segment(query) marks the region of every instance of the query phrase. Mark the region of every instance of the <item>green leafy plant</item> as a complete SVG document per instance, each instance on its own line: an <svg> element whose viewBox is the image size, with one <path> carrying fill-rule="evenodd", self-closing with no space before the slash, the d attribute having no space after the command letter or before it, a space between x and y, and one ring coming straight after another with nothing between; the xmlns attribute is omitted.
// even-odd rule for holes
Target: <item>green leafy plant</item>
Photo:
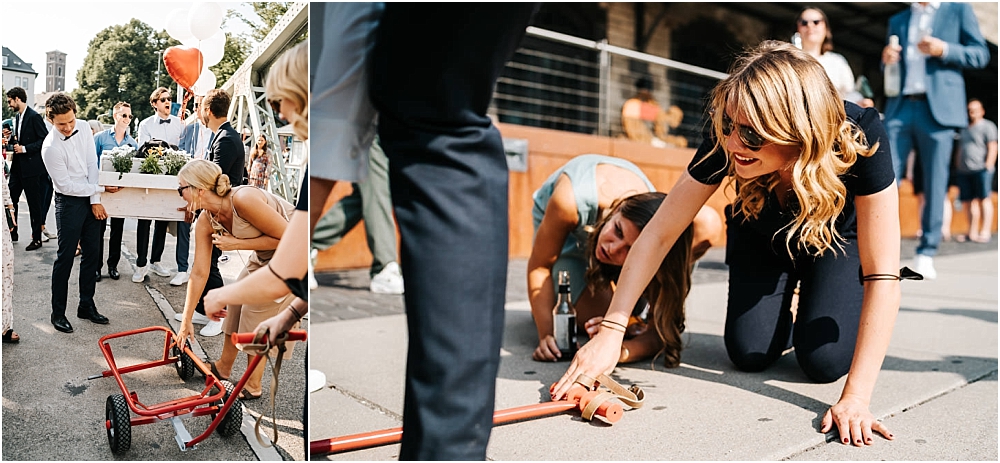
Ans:
<svg viewBox="0 0 1000 463"><path fill-rule="evenodd" d="M176 151L169 151L164 157L164 162L166 169L166 174L169 175L176 176L184 165L185 165L190 158Z"/></svg>
<svg viewBox="0 0 1000 463"><path fill-rule="evenodd" d="M133 165L133 158L134 150L130 149L123 149L117 148L111 151L111 159L114 170L119 173L119 180L121 180L123 174L131 172Z"/></svg>
<svg viewBox="0 0 1000 463"><path fill-rule="evenodd" d="M146 174L154 174L158 175L163 173L163 169L159 161L159 156L155 155L151 152L147 156L142 162L139 168L139 172Z"/></svg>

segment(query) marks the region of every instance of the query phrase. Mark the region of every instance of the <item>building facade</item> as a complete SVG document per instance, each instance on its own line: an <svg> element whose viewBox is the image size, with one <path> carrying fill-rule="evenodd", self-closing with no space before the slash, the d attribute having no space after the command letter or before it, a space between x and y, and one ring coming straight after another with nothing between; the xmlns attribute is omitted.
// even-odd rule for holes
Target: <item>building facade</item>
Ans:
<svg viewBox="0 0 1000 463"><path fill-rule="evenodd" d="M38 74L32 67L31 63L24 62L21 58L8 48L4 46L2 49L2 83L5 90L15 87L20 87L24 89L27 95L29 107L34 105L35 80Z"/></svg>
<svg viewBox="0 0 1000 463"><path fill-rule="evenodd" d="M45 93L60 91L65 91L66 53L55 50L46 53L46 78Z"/></svg>

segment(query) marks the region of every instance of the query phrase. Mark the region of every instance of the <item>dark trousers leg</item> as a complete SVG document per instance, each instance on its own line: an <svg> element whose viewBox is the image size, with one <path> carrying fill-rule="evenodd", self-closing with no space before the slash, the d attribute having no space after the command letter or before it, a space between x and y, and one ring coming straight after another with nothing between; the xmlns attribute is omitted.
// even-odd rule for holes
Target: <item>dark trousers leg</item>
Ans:
<svg viewBox="0 0 1000 463"><path fill-rule="evenodd" d="M812 259L800 259L799 265L802 269L802 280L793 337L796 359L807 376L814 381L824 383L835 381L848 372L852 361L857 338L863 297L863 287L858 281L860 262L857 241L851 238L845 245L845 251L834 255L828 251L823 257Z"/></svg>
<svg viewBox="0 0 1000 463"><path fill-rule="evenodd" d="M64 316L67 304L68 282L72 268L77 244L80 244L82 254L79 285L80 291L80 303L92 302L95 289L96 271L99 264L98 245L100 238L100 222L93 217L88 197L75 197L56 195L56 217L58 230L58 248L52 274L52 317Z"/></svg>
<svg viewBox="0 0 1000 463"><path fill-rule="evenodd" d="M124 218L118 217L109 218L111 231L108 244L107 263L109 269L114 268L116 269L121 257L121 246L123 238Z"/></svg>
<svg viewBox="0 0 1000 463"><path fill-rule="evenodd" d="M167 231L167 228L170 222L157 220L154 225L154 230L152 242L152 249L149 260L152 264L161 261L163 251L165 247L165 239Z"/></svg>
<svg viewBox="0 0 1000 463"><path fill-rule="evenodd" d="M190 228L191 224L180 220L177 224L177 243L175 251L175 258L179 272L187 272L189 268L188 258L189 254L190 238Z"/></svg>
<svg viewBox="0 0 1000 463"><path fill-rule="evenodd" d="M39 231L44 224L47 218L47 215L53 202L54 194L54 189L51 178L47 173L43 175L39 176L39 180L42 184L42 188L44 188L44 196L41 203L41 220L39 226Z"/></svg>
<svg viewBox="0 0 1000 463"><path fill-rule="evenodd" d="M24 184L19 174L15 173L11 171L8 180L7 178L9 191L14 208L14 215L16 218L19 208L20 197L24 191ZM11 231L12 238L19 238L17 236L19 227L15 226Z"/></svg>
<svg viewBox="0 0 1000 463"><path fill-rule="evenodd" d="M48 210L43 203L45 196L45 175L39 175L28 177L21 177L12 173L9 184L16 214L19 208L19 201L21 193L23 192L28 205L32 240L41 240L41 228L44 223L45 218L45 214ZM15 227L13 233L17 233L19 227Z"/></svg>
<svg viewBox="0 0 1000 463"><path fill-rule="evenodd" d="M149 244L151 220L139 219L137 222L137 240L136 249L137 253L136 264L137 267L143 267L147 265L147 259L149 248Z"/></svg>
<svg viewBox="0 0 1000 463"><path fill-rule="evenodd" d="M380 114L379 138L389 159L391 193L402 236L401 262L406 289L405 298L409 336L401 460L483 460L490 435L503 326L508 247L507 169L501 137L486 115L495 81L519 42L537 5L493 4L451 4L439 6L387 3L373 52L371 97Z"/></svg>
<svg viewBox="0 0 1000 463"><path fill-rule="evenodd" d="M741 226L741 218L731 219L730 205L727 209L727 231L726 262L729 267L729 291L724 336L725 345L730 359L738 369L745 371L761 371L771 365L791 344L792 316L790 309L795 287L798 281L797 276L791 273L791 263L787 255L779 255L772 251L770 236L765 236Z"/></svg>

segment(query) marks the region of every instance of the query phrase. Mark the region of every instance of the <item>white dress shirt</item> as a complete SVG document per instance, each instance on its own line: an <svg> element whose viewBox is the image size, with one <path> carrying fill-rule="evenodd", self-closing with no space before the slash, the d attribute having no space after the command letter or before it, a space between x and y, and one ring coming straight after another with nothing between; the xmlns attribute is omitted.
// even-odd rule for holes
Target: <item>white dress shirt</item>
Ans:
<svg viewBox="0 0 1000 463"><path fill-rule="evenodd" d="M925 7L916 2L911 5L911 15L908 30L907 48L904 53L906 64L906 74L902 90L903 95L925 94L927 90L926 79L926 61L928 57L917 48L917 44L927 35L934 36L933 25L936 14L942 2L929 2ZM947 56L947 46L946 44L941 58Z"/></svg>
<svg viewBox="0 0 1000 463"><path fill-rule="evenodd" d="M171 115L168 116L169 123L160 123L160 116L156 113L140 122L137 142L141 146L148 141L154 138L165 141L172 145L179 145L184 127L184 123L179 117Z"/></svg>
<svg viewBox="0 0 1000 463"><path fill-rule="evenodd" d="M77 118L75 133L68 138L57 130L50 131L43 142L41 150L42 159L52 181L55 192L68 196L81 197L90 197L90 204L101 204L101 192L105 191L104 187L98 185L98 171L97 158L94 154L94 141L92 131L88 122Z"/></svg>

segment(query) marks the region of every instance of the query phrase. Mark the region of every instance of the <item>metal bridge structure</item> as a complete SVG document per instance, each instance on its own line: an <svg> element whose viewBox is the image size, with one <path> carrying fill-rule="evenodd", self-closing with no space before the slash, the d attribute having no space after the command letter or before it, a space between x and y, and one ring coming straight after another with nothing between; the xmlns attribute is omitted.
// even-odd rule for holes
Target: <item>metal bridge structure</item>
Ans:
<svg viewBox="0 0 1000 463"><path fill-rule="evenodd" d="M292 139L289 130L279 130L276 123L276 117L266 99L264 86L269 68L283 52L292 47L294 39L308 29L308 2L298 2L292 4L264 39L253 48L245 61L220 88L230 93L232 100L227 118L238 132L242 133L248 129L252 133L251 146L255 146L256 141L261 134L265 135L272 153L267 190L295 204L308 162L308 144L303 140ZM287 161L282 152L278 137L284 137L294 140L287 144L292 149ZM252 168L247 158L247 171Z"/></svg>

